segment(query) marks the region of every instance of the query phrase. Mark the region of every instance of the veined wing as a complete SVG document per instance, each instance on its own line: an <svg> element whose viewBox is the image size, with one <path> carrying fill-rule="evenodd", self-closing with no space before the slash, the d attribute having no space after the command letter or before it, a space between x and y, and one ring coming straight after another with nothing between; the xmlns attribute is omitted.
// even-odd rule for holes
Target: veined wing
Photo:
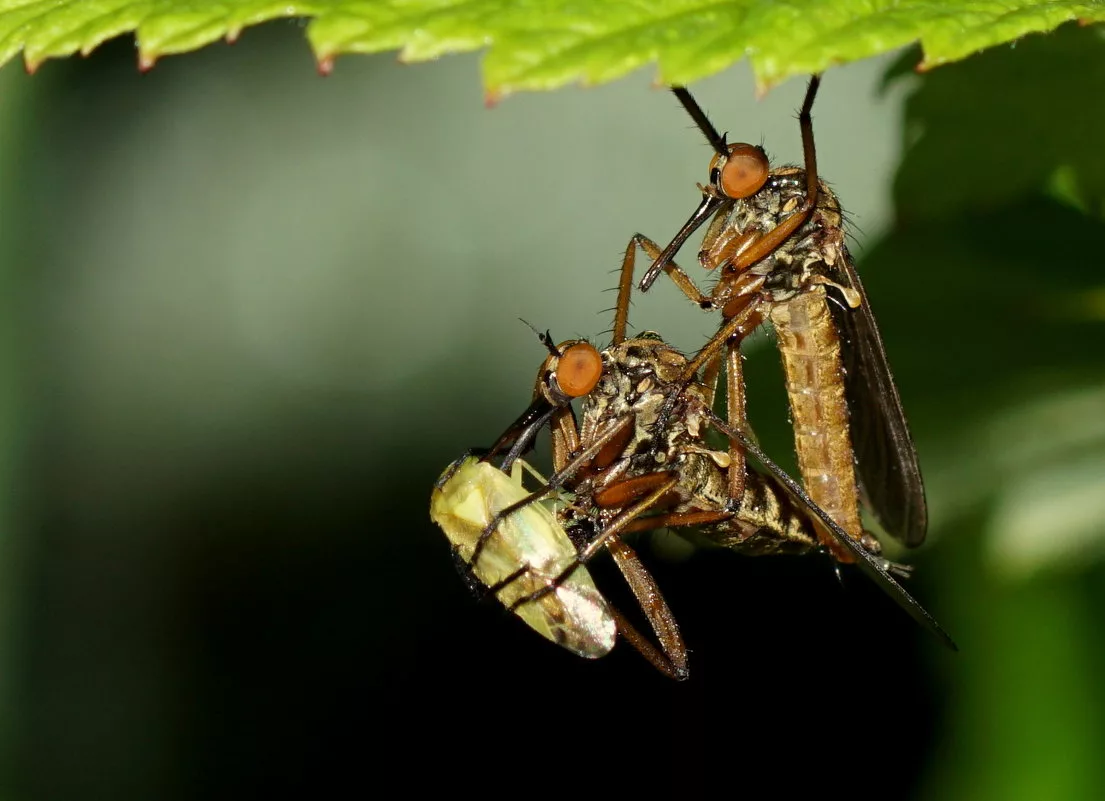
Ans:
<svg viewBox="0 0 1105 801"><path fill-rule="evenodd" d="M864 289L847 251L842 249L843 258L833 271L839 283L854 290L860 297L859 308L841 308L836 304L829 304L840 335L845 374L845 393L850 413L854 451L862 496L885 530L908 547L918 546L924 541L927 531L927 506L915 447L906 421L898 391L889 368L884 347Z"/></svg>
<svg viewBox="0 0 1105 801"><path fill-rule="evenodd" d="M807 510L833 539L851 554L860 570L870 578L918 623L936 637L951 650L958 651L956 644L929 612L923 608L888 571L886 561L872 553L853 539L823 510L807 495L800 485L768 457L744 431L732 427L712 413L707 413L712 425L741 444L745 451L763 466L769 475L777 481L793 499Z"/></svg>
<svg viewBox="0 0 1105 801"><path fill-rule="evenodd" d="M559 579L562 572L577 559L576 549L553 513L540 502L529 503L502 519L473 563L473 555L486 527L498 513L526 499L529 494L522 486L522 469L538 474L521 459L515 460L510 476L489 463L467 456L453 463L440 477L431 495L430 517L439 525L476 578L493 591L499 600L539 634L585 658L597 658L611 651L617 629L605 599L599 593L585 567L579 565L570 576ZM514 608L514 603L558 582L554 591Z"/></svg>

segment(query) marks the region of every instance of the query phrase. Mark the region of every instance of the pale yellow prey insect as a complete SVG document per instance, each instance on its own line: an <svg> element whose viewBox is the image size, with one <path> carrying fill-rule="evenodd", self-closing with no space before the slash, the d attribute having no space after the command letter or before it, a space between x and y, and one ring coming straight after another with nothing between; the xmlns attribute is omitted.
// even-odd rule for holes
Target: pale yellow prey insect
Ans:
<svg viewBox="0 0 1105 801"><path fill-rule="evenodd" d="M585 658L599 658L613 649L618 629L609 607L584 566L578 565L566 578L561 574L578 561L576 549L552 511L542 502L530 502L504 516L480 549L475 565L471 559L481 536L496 514L526 499L530 493L522 486L523 467L544 485L544 479L520 458L513 462L509 476L490 463L468 456L453 463L440 477L431 495L430 517L442 528L466 566L502 603L542 636ZM556 589L514 607L514 603L555 584Z"/></svg>

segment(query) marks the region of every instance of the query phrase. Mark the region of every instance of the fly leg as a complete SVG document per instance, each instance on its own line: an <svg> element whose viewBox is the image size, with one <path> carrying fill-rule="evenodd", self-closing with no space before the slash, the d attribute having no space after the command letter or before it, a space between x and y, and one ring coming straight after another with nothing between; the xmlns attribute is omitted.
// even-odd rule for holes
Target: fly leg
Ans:
<svg viewBox="0 0 1105 801"><path fill-rule="evenodd" d="M619 538L614 538L606 542L606 547L625 578L662 647L660 651L643 635L615 608L611 608L618 630L634 648L661 672L676 680L683 680L689 676L687 650L677 623L653 578L632 548Z"/></svg>
<svg viewBox="0 0 1105 801"><path fill-rule="evenodd" d="M733 337L728 341L724 354L717 354L703 369L701 383L708 389L709 407L713 410L716 400L719 375L724 363L726 378L726 416L730 423L741 428L747 427L746 396L743 372L743 357L741 353L739 337ZM746 463L745 454L740 444L729 439L728 464L724 469L727 475L729 507L736 508L744 496ZM688 522L681 525L702 525L707 522L720 522L711 520L700 522ZM662 525L680 525L679 523L666 523ZM732 515L727 513L721 520Z"/></svg>
<svg viewBox="0 0 1105 801"><path fill-rule="evenodd" d="M743 358L740 348L740 338L734 337L729 340L726 349L726 381L727 393L726 397L727 419L731 425L744 428L747 423L745 386L743 372ZM746 463L744 449L740 444L729 438L729 464L727 468L730 505L739 504L744 495Z"/></svg>
<svg viewBox="0 0 1105 801"><path fill-rule="evenodd" d="M745 430L733 427L706 409L706 416L718 431L739 442L747 454L759 462L795 503L804 508L819 531L819 538L827 539L841 549L848 552L857 566L917 622L954 651L959 650L954 642L933 617L894 578L886 560L873 553L866 547L852 538L822 509L808 496L801 486L766 455Z"/></svg>
<svg viewBox="0 0 1105 801"><path fill-rule="evenodd" d="M509 610L513 612L523 604L535 601L553 592L578 569L591 559L610 541L621 534L627 525L639 516L653 507L671 490L678 484L678 477L669 477L665 474L654 474L664 476L664 481L641 500L620 512L602 528L590 543L580 549L575 559L545 587L515 600Z"/></svg>
<svg viewBox="0 0 1105 801"><path fill-rule="evenodd" d="M653 577L641 562L635 551L618 536L607 536L609 526L596 539L603 538L607 549L624 577L661 646L659 650L616 609L611 607L620 633L643 657L664 674L677 680L685 679L689 675L687 651L676 620ZM601 508L617 508L629 505L643 496L648 497L658 489L672 488L673 475L664 472L633 477L605 487L594 495L594 503ZM620 533L625 533L629 526L643 521L639 518L627 522ZM654 505L660 504L664 497L652 495Z"/></svg>
<svg viewBox="0 0 1105 801"><path fill-rule="evenodd" d="M684 368L678 387L669 394L657 416L654 437L661 438L674 412L675 407L687 386L693 382L701 369L708 368L716 360L721 358L723 347L731 354L750 333L763 322L763 309L767 304L767 298L757 290L762 286L763 278L758 276L746 276L740 297L744 304L696 354ZM739 408L737 415L743 424L744 415L743 404L743 374L733 386L738 386ZM727 366L732 367L735 363L740 373L739 355L727 358Z"/></svg>
<svg viewBox="0 0 1105 801"><path fill-rule="evenodd" d="M660 645L660 650L635 628L631 622L615 608L611 607L618 629L630 644L648 661L661 672L679 681L688 676L687 651L675 618L654 579L642 563L634 550L610 531L620 515L595 539L602 539L638 602ZM676 482L669 473L654 473L627 479L602 488L593 498L599 508L624 508L643 496L651 509ZM553 417L552 434L554 472L548 483L561 480L578 460L570 457L579 447L579 432L569 406ZM612 435L596 450L592 444L593 457L576 469L584 471L598 463L599 469L604 469L617 456L605 453L612 446L618 445L619 456L624 444L619 444L618 426L614 426ZM517 599L511 607L513 612L523 603L535 600L556 589L577 568L598 551L591 549L589 555L580 558L545 588L527 597ZM525 574L524 568L499 582L498 590Z"/></svg>
<svg viewBox="0 0 1105 801"><path fill-rule="evenodd" d="M523 499L496 512L482 531L474 547L470 562L475 565L488 541L503 520L516 511L542 499L562 486L582 467L590 462L608 442L622 432L625 427L633 423L633 417L625 417L611 425L584 450L572 458L560 469L550 476L546 484L528 495Z"/></svg>
<svg viewBox="0 0 1105 801"><path fill-rule="evenodd" d="M465 461L471 457L476 457L482 460L490 457L491 453L491 449L476 447L466 449L459 458L457 458L437 480L434 484L434 488L440 490L457 472Z"/></svg>
<svg viewBox="0 0 1105 801"><path fill-rule="evenodd" d="M659 649L615 608L610 607L619 631L642 656L661 672L679 681L688 677L687 651L676 620L652 576L641 562L635 551L619 537L641 514L657 505L679 480L666 473L656 473L632 478L604 489L606 502L622 501L631 504L606 524L593 540L581 549L576 559L546 586L514 601L510 608L513 613L523 604L536 601L554 591L577 569L596 555L601 548L608 550L637 600L660 645Z"/></svg>
<svg viewBox="0 0 1105 801"><path fill-rule="evenodd" d="M624 341L626 337L628 310L638 247L651 259L658 259L662 252L657 243L640 233L635 233L628 243L620 274L618 299L613 330L613 344L617 345ZM691 302L704 309L712 309L714 306L710 296L700 291L688 274L673 261L669 260L664 264L663 269Z"/></svg>

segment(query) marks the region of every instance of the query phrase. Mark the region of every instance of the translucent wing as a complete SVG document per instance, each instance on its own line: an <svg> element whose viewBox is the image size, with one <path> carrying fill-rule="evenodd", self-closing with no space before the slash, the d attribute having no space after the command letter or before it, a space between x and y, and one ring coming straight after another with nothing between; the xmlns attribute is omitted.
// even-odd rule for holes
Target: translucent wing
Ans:
<svg viewBox="0 0 1105 801"><path fill-rule="evenodd" d="M833 271L837 282L858 292L861 303L857 308L842 308L837 304L830 304L840 336L845 372L845 392L850 413L853 443L861 491L867 504L887 532L907 546L916 547L924 541L927 531L927 506L915 448L904 414L898 391L892 377L881 338L862 285L849 256L844 249L844 257Z"/></svg>
<svg viewBox="0 0 1105 801"><path fill-rule="evenodd" d="M430 513L477 579L493 590L497 598L539 634L581 656L595 659L612 650L617 630L610 610L584 567L578 566L569 577L557 581L565 569L576 562L576 550L554 514L540 502L530 503L503 518L473 564L476 544L495 515L528 497L521 483L521 469L533 469L518 459L510 476L490 463L465 456L445 471L432 492ZM513 609L514 602L555 584L555 590Z"/></svg>
<svg viewBox="0 0 1105 801"><path fill-rule="evenodd" d="M711 422L720 431L737 440L748 454L758 461L792 498L810 512L833 539L853 556L858 567L868 576L919 624L935 636L951 650L958 651L956 644L933 617L905 589L888 571L886 561L869 551L846 534L830 516L809 498L800 485L769 458L745 432L731 427L714 415L710 414Z"/></svg>

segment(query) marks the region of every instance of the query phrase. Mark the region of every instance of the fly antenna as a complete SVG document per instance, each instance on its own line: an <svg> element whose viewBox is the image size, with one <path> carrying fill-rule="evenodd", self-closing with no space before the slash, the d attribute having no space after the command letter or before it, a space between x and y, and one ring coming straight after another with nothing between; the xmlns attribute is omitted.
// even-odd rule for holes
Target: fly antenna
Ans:
<svg viewBox="0 0 1105 801"><path fill-rule="evenodd" d="M541 342L549 351L552 355L558 357L562 355L554 343L549 330L542 333L534 326L523 318L517 318L533 331Z"/></svg>
<svg viewBox="0 0 1105 801"><path fill-rule="evenodd" d="M720 135L698 103L685 87L672 87L672 92L704 135L712 148L719 156L726 158L729 154L724 135Z"/></svg>

